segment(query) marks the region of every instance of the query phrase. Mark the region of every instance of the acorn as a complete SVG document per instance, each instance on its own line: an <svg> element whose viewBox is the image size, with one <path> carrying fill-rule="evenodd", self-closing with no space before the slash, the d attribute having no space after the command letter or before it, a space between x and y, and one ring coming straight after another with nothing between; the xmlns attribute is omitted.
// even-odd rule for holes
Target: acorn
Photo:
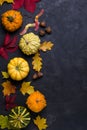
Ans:
<svg viewBox="0 0 87 130"><path fill-rule="evenodd" d="M40 26L44 28L46 27L46 23L47 22L43 21L41 23L40 21Z"/></svg>
<svg viewBox="0 0 87 130"><path fill-rule="evenodd" d="M46 32L46 33L50 34L52 31L51 27L49 25L48 28L47 26L45 30Z"/></svg>
<svg viewBox="0 0 87 130"><path fill-rule="evenodd" d="M44 30L40 30L39 33L40 36L44 36L45 35L45 31Z"/></svg>

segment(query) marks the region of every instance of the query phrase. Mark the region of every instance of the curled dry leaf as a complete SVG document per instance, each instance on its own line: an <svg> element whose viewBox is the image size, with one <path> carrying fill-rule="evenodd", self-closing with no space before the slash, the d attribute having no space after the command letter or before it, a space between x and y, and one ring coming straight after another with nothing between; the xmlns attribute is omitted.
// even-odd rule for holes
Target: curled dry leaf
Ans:
<svg viewBox="0 0 87 130"><path fill-rule="evenodd" d="M33 58L32 65L33 65L33 69L38 72L40 72L40 71L42 68L42 58L40 57L40 53L39 52L35 54Z"/></svg>
<svg viewBox="0 0 87 130"><path fill-rule="evenodd" d="M24 82L23 81L22 86L20 89L21 92L24 96L27 92L27 94L30 94L34 92L34 88L35 87L31 86L31 82Z"/></svg>
<svg viewBox="0 0 87 130"><path fill-rule="evenodd" d="M42 118L38 115L34 121L34 123L38 128L40 130L44 130L42 129L46 130L46 129L48 126L46 122L47 119L46 118Z"/></svg>
<svg viewBox="0 0 87 130"><path fill-rule="evenodd" d="M52 49L52 48L54 44L50 41L46 42L48 41L44 41L40 46L39 50L41 50L45 52Z"/></svg>
<svg viewBox="0 0 87 130"><path fill-rule="evenodd" d="M2 90L4 96L9 95L13 93L13 95L16 91L16 87L14 85L13 86L11 82L7 80L8 81L6 81L1 84L4 89L3 88L3 92Z"/></svg>

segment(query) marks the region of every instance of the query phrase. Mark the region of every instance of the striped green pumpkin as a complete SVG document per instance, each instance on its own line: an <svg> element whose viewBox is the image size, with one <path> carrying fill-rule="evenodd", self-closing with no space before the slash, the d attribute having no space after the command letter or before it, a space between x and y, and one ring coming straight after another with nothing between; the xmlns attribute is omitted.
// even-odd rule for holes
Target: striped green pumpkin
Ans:
<svg viewBox="0 0 87 130"><path fill-rule="evenodd" d="M30 118L31 120L30 116L30 112L28 112L26 108L22 106L16 106L15 108L11 109L11 111L9 115L9 121L10 125L14 128L20 129L26 127L30 122Z"/></svg>

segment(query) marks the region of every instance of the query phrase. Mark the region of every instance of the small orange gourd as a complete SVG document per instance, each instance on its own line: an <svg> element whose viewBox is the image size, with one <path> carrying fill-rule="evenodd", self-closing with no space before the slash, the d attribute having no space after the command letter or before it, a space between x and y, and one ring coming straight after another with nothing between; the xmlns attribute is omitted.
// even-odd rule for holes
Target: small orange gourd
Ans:
<svg viewBox="0 0 87 130"><path fill-rule="evenodd" d="M26 103L29 109L32 111L37 113L43 110L46 106L47 105L45 97L42 93L38 91L34 91L27 99Z"/></svg>
<svg viewBox="0 0 87 130"><path fill-rule="evenodd" d="M2 24L7 31L12 32L13 32L20 28L22 24L23 20L22 14L18 11L14 10L7 10L9 11L4 12L1 17Z"/></svg>

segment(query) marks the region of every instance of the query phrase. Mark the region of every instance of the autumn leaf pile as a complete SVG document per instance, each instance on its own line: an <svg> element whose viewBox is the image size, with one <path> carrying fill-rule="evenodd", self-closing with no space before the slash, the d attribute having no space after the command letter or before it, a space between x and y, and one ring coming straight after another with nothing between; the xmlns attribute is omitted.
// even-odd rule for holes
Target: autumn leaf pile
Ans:
<svg viewBox="0 0 87 130"><path fill-rule="evenodd" d="M2 93L5 98L5 109L10 111L10 110L16 106L18 106L15 101L17 97L17 93L16 95L17 90L17 86L11 82L9 74L5 71L3 70L1 71L2 79L4 79L4 82L1 83L2 91ZM49 40L50 41L43 41L40 46L38 52L36 54L32 55L32 68L35 73L33 76L35 77L32 79L37 79L44 75L43 74L41 71L43 66L43 60L40 53L42 50L42 52L46 52L51 50L54 44ZM9 56L8 53L9 52L11 53L17 50L18 48L17 44L16 46L17 38L16 36L12 37L11 38L11 34L7 33L4 39L3 45L0 48L0 56L5 60L7 60ZM40 1L40 0L1 0L0 2L0 6L3 6L4 3L11 4L13 9L17 9L16 10L22 7L23 7L29 12L34 12L36 8L36 3ZM27 81L27 82L23 80L21 84L20 83L20 87L19 91L23 96L28 95L28 96L35 92L36 91L34 86L32 86L32 82L31 81ZM40 116L41 115L38 115L34 118L36 119L32 119L33 123L37 126L37 129L42 130L46 130L47 126L48 128L46 116L45 118ZM6 129L4 128L11 129L9 122L8 115L4 115L0 114L0 129ZM28 2L28 5L26 5L26 1Z"/></svg>

